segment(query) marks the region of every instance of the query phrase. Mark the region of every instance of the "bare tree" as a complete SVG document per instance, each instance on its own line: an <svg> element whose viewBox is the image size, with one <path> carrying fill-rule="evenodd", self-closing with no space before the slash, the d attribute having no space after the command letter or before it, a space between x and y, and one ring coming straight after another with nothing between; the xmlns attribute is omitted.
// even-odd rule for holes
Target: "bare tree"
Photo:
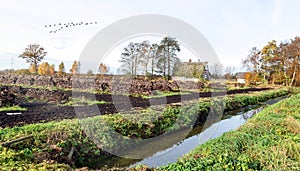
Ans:
<svg viewBox="0 0 300 171"><path fill-rule="evenodd" d="M261 52L257 47L253 47L250 51L250 52L246 59L242 61L243 66L247 68L249 70L251 70L255 72L259 72L262 66L262 61Z"/></svg>
<svg viewBox="0 0 300 171"><path fill-rule="evenodd" d="M134 43L130 42L127 47L124 48L124 52L121 55L121 59L118 61L123 64L120 66L122 67L122 71L127 73L131 75L132 77L136 77L137 73L138 64L139 60L139 49L140 45L138 43Z"/></svg>
<svg viewBox="0 0 300 171"><path fill-rule="evenodd" d="M141 43L130 43L124 48L124 52L121 54L121 58L118 62L122 63L120 71L129 74L134 77L139 73L147 75L151 64L151 75L153 76L155 72L163 74L165 77L167 73L169 77L170 76L174 67L178 63L178 59L175 51L180 51L179 45L177 41L173 38L169 37L165 37L161 42L160 45L155 44L151 44L147 39Z"/></svg>
<svg viewBox="0 0 300 171"><path fill-rule="evenodd" d="M226 67L224 73L225 71L225 75L226 79L231 79L232 78L234 74L235 68L234 66L228 66Z"/></svg>
<svg viewBox="0 0 300 171"><path fill-rule="evenodd" d="M140 61L144 68L144 75L147 76L148 71L148 67L151 56L150 57L151 53L151 45L149 41L147 40L143 41L140 45L140 55L141 55L140 59L141 59Z"/></svg>
<svg viewBox="0 0 300 171"><path fill-rule="evenodd" d="M209 68L212 77L215 78L220 78L223 74L224 70L224 66L220 63L214 63L211 67L210 65L210 70Z"/></svg>
<svg viewBox="0 0 300 171"><path fill-rule="evenodd" d="M158 56L157 58L158 54L158 45L156 44L152 44L151 47L151 76L155 75L154 74L155 64L157 62Z"/></svg>

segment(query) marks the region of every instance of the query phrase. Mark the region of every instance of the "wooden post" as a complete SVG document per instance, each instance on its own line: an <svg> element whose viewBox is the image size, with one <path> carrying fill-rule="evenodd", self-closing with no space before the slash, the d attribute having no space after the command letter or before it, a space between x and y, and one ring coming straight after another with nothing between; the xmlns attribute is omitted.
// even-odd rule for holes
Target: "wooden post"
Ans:
<svg viewBox="0 0 300 171"><path fill-rule="evenodd" d="M13 144L23 141L28 139L33 138L33 135L29 135L29 136L22 137L11 141L5 142L1 144L3 147L8 147Z"/></svg>
<svg viewBox="0 0 300 171"><path fill-rule="evenodd" d="M70 159L71 161L74 151L75 151L75 147L73 145L67 157L69 161Z"/></svg>

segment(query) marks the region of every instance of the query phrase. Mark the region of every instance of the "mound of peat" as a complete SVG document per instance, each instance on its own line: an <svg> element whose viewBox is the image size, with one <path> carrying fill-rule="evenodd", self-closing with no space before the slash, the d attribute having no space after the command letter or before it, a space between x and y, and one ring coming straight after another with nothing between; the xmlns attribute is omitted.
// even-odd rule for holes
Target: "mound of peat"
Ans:
<svg viewBox="0 0 300 171"><path fill-rule="evenodd" d="M132 109L137 107L140 108L145 108L154 105L158 105L176 103L183 101L196 99L204 97L212 97L212 92L202 92L200 93L195 93L162 97L158 97L153 100L146 99L139 97L119 95L103 94L97 94L85 93L85 95L96 97L97 100L102 101L106 101L106 104L97 104L99 111L90 111L89 106L82 106L77 108L82 111L86 111L86 116L93 116L101 114L111 114ZM77 116L73 106L61 106L54 104L48 104L46 103L41 105L31 104L26 104L27 111L22 111L21 115L8 116L5 112L0 112L0 127L12 127L18 125L24 125L33 123L53 121L56 120L69 119L78 117L82 116ZM227 94L232 94L247 93L257 91L264 91L270 88L248 88L250 89L231 90L227 92L217 92L213 94L213 96L223 96ZM71 94L66 92L67 96L71 96Z"/></svg>
<svg viewBox="0 0 300 171"><path fill-rule="evenodd" d="M6 86L2 86L4 87L0 87L0 107L7 106L12 106L15 102L15 95L13 93L9 92L9 88Z"/></svg>

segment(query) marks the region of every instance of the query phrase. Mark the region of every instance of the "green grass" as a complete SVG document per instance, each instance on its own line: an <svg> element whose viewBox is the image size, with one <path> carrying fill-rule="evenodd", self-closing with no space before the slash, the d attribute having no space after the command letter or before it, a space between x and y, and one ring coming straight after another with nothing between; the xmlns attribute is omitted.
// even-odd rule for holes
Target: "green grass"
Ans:
<svg viewBox="0 0 300 171"><path fill-rule="evenodd" d="M191 126L196 113L197 116L207 115L209 108L213 102L209 99L184 104L183 107L167 107L162 111L158 111L151 109L144 110L137 114L122 114L104 115L78 120L79 119L65 120L58 122L53 122L33 124L20 127L6 128L0 128L0 143L12 140L29 135L35 136L32 140L27 140L14 145L10 148L4 147L0 147L0 164L4 170L10 170L15 167L18 170L42 170L46 168L50 170L62 169L67 170L71 165L58 162L67 161L66 158L72 146L76 148L75 156L73 160L77 167L87 166L91 168L96 167L105 160L110 157L102 148L117 150L132 144L131 143L137 144L142 140L138 138L147 138L159 135L162 133L174 131ZM249 94L238 96L242 97L238 102L234 95L227 97L226 101L227 107L233 108L247 105L247 103L255 103L279 96L283 96L289 92L285 90L276 90L257 93L250 96ZM127 143L128 137L137 137L133 142ZM98 145L89 139L91 136L98 141ZM124 136L115 137L114 131L116 131ZM51 159L56 159L56 161L51 161ZM109 130L113 130L111 133Z"/></svg>
<svg viewBox="0 0 300 171"><path fill-rule="evenodd" d="M25 111L28 109L18 106L19 105L15 105L13 106L1 107L0 109L0 113L1 112L7 111L5 112L14 111Z"/></svg>
<svg viewBox="0 0 300 171"><path fill-rule="evenodd" d="M238 90L242 89L240 90L252 88L251 86L246 86L246 85L242 87L230 87L232 86L228 87L228 90Z"/></svg>
<svg viewBox="0 0 300 171"><path fill-rule="evenodd" d="M73 99L65 103L61 104L61 106L82 106L89 105L104 104L108 104L110 103L102 100L101 101L95 100L91 100L84 98L71 98Z"/></svg>
<svg viewBox="0 0 300 171"><path fill-rule="evenodd" d="M159 168L159 170L300 170L300 94L298 94L267 108L249 120L240 128L236 131L229 132L218 138L199 146L187 155L182 158L176 163Z"/></svg>
<svg viewBox="0 0 300 171"><path fill-rule="evenodd" d="M183 95L190 94L190 92L183 91L179 92L174 92L160 91L156 90L155 93L156 91L156 95L149 96L143 95L142 98L148 99L152 98L156 98L170 96L179 95Z"/></svg>
<svg viewBox="0 0 300 171"><path fill-rule="evenodd" d="M219 88L221 89L215 88L211 88L207 87L202 90L198 92L222 92L227 91L227 90L226 86L225 88Z"/></svg>

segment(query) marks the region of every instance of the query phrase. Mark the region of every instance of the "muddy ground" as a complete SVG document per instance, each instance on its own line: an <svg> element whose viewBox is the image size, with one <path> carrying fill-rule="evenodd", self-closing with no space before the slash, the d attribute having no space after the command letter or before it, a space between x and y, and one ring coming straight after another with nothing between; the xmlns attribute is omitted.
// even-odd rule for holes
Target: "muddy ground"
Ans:
<svg viewBox="0 0 300 171"><path fill-rule="evenodd" d="M271 88L250 88L248 89L244 89L232 90L225 92L219 92L213 93L207 92L193 93L182 95L178 95L163 97L159 97L150 99L146 99L141 97L137 97L122 95L100 94L83 93L73 94L75 96L84 96L88 99L95 99L101 101L106 101L106 104L101 104L90 106L82 106L76 107L76 110L81 111L86 111L86 115L84 117L99 115L104 114L111 114L129 110L136 108L140 109L149 107L149 106L166 104L177 103L183 101L196 99L206 97L216 96L220 96L243 93L248 93L256 91L265 91ZM27 111L0 112L0 127L8 127L19 126L34 123L46 122L51 121L58 121L64 119L80 118L84 116L77 115L73 106L60 106L59 104L47 101L43 102L28 102L23 98L19 98L18 102L21 107L27 108ZM72 96L72 92L65 92L61 97L64 99ZM7 113L20 113L16 115L7 115ZM25 90L21 91L26 94ZM94 106L96 110L92 110Z"/></svg>

